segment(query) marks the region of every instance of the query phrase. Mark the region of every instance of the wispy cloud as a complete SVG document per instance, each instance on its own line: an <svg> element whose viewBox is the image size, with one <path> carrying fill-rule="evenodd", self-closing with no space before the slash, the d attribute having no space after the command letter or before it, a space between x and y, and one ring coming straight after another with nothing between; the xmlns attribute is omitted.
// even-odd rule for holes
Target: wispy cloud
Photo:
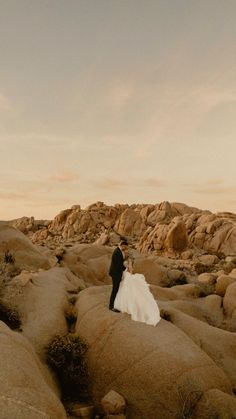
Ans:
<svg viewBox="0 0 236 419"><path fill-rule="evenodd" d="M146 178L148 179L144 179L142 183L143 183L144 186L156 188L162 187L166 185L166 182L160 179L154 178Z"/></svg>
<svg viewBox="0 0 236 419"><path fill-rule="evenodd" d="M49 177L48 180L57 182L62 183L69 183L77 181L81 178L80 177L78 174L68 171L64 171L64 172Z"/></svg>
<svg viewBox="0 0 236 419"><path fill-rule="evenodd" d="M186 187L193 192L199 194L207 194L211 195L218 194L225 194L230 196L236 194L236 186L235 184L229 185L231 184L225 184L225 180L217 178L219 179L209 179L207 180L203 183L192 183L185 184Z"/></svg>
<svg viewBox="0 0 236 419"><path fill-rule="evenodd" d="M127 186L127 182L117 179L106 178L98 181L96 181L94 182L95 186L99 187L98 188L111 190L119 188L122 188Z"/></svg>
<svg viewBox="0 0 236 419"><path fill-rule="evenodd" d="M5 200L21 200L26 198L27 197L23 194L21 194L13 192L1 192L0 190L0 199Z"/></svg>
<svg viewBox="0 0 236 419"><path fill-rule="evenodd" d="M112 190L122 188L141 188L145 187L152 188L159 188L165 185L167 183L161 179L153 178L140 179L131 177L126 180L107 178L102 179L94 182L95 186L102 189L108 189Z"/></svg>

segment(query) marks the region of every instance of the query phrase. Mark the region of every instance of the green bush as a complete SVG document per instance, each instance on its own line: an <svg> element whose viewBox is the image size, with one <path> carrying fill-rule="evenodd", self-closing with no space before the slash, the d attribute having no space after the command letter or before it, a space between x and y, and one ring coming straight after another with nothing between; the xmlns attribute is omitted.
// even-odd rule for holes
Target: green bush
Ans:
<svg viewBox="0 0 236 419"><path fill-rule="evenodd" d="M88 384L89 382L88 375L88 371L85 356L89 346L77 335L70 333L65 336L56 336L47 347L46 352L46 356L47 362L56 373L59 379L61 385L64 398L74 399L83 401L89 398Z"/></svg>

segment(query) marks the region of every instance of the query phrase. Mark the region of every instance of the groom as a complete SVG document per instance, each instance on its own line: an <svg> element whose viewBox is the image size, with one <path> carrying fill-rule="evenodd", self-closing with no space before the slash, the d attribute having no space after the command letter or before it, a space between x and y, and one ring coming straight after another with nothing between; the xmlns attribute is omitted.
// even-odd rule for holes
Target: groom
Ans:
<svg viewBox="0 0 236 419"><path fill-rule="evenodd" d="M113 285L111 294L110 298L109 309L115 312L120 312L114 308L114 303L120 284L122 277L123 271L126 269L123 263L124 261L124 257L122 252L125 252L128 248L128 244L127 240L123 239L122 239L119 244L119 245L114 251L112 255L111 266L110 264L109 274L112 278L112 281Z"/></svg>

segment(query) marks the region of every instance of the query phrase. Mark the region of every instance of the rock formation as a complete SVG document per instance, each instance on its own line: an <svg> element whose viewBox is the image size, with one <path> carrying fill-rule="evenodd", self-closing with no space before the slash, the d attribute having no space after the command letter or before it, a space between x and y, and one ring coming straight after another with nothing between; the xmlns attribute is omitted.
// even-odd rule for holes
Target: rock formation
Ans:
<svg viewBox="0 0 236 419"><path fill-rule="evenodd" d="M109 206L100 201L82 210L79 204L62 211L51 221L24 217L8 222L0 222L0 318L7 324L1 323L1 363L2 385L0 393L1 410L6 418L32 419L39 418L64 418L66 414L60 400L61 394L60 382L46 363L48 346L55 337L64 338L72 334L74 338L84 338L89 346L86 358L89 369L91 397L87 404L73 399L66 407L72 418L81 415L106 417L164 419L186 417L206 419L216 417L227 419L236 417L236 367L235 360L236 340L236 215L229 213L213 213L178 203L142 204ZM107 308L111 286L111 279L108 274L111 257L114 247L124 235L128 239L130 252L134 258L134 272L143 273L160 308L162 319L156 327L132 321L128 315L113 313ZM17 329L14 333L6 324Z"/></svg>

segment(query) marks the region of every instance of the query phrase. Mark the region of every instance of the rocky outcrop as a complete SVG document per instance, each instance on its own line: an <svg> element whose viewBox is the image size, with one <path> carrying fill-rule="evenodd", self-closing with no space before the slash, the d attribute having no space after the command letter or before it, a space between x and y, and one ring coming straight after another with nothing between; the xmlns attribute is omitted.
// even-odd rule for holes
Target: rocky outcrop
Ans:
<svg viewBox="0 0 236 419"><path fill-rule="evenodd" d="M127 417L136 419L145 417L159 419L178 418L190 409L193 415L197 410L200 417L205 417L208 407L203 403L199 404L200 400L209 398L209 392L214 391L220 394L220 399L215 402L211 398L211 410L208 418L213 411L220 412L224 407L233 415L236 410L236 403L232 393L232 381L235 377L232 370L233 376L228 377L227 358L225 358L225 366L217 365L220 358L214 359L186 333L180 327L164 320L160 321L156 327L132 321L128 315L113 313L107 309L110 288L104 287L92 287L81 292L77 303L78 317L75 331L89 342L88 361L92 385L93 400L98 404L103 396L111 389L119 393L125 398L127 405ZM235 340L232 334L227 342L228 348ZM233 348L230 348L230 355L232 360Z"/></svg>
<svg viewBox="0 0 236 419"><path fill-rule="evenodd" d="M67 266L78 278L82 278L86 283L96 285L111 284L111 279L108 273L112 255L113 249L109 247L97 244L79 244L74 246L67 250L63 256L63 259L61 263L62 266Z"/></svg>
<svg viewBox="0 0 236 419"><path fill-rule="evenodd" d="M236 256L236 215L229 213L220 213L214 214L209 211L204 211L179 203L170 203L165 201L155 205L147 204L119 205L109 206L100 201L82 210L79 204L60 212L51 222L45 221L35 221L33 217L23 217L18 220L14 220L13 225L31 237L33 243L42 244L54 248L63 243L72 245L79 242L88 243L96 242L111 245L117 244L121 235L127 237L132 246L136 247L143 253L150 253L159 254L163 252L171 252L175 255L190 249L194 250L198 249L210 254L212 257L216 255Z"/></svg>
<svg viewBox="0 0 236 419"><path fill-rule="evenodd" d="M19 269L46 269L50 268L50 263L48 259L44 254L39 251L37 247L33 245L31 241L20 231L10 226L6 225L0 225L0 258L3 263L5 255L9 250L16 264Z"/></svg>
<svg viewBox="0 0 236 419"><path fill-rule="evenodd" d="M11 331L4 323L0 322L0 359L1 379L0 402L0 417L5 418L40 419L44 418L57 419L66 419L66 413L58 397L53 390L51 384L49 377L49 372L41 363L38 359L30 343L21 334Z"/></svg>
<svg viewBox="0 0 236 419"><path fill-rule="evenodd" d="M2 293L1 301L7 306L17 311L20 315L22 326L21 324L22 334L31 342L39 356L43 359L45 350L50 341L57 335L65 335L68 329L66 321L66 313L69 304L66 291L73 284L74 288L77 289L78 283L77 278L71 278L68 270L61 268L54 268L47 271L42 271L33 273L27 272L23 272L11 280L5 287Z"/></svg>

